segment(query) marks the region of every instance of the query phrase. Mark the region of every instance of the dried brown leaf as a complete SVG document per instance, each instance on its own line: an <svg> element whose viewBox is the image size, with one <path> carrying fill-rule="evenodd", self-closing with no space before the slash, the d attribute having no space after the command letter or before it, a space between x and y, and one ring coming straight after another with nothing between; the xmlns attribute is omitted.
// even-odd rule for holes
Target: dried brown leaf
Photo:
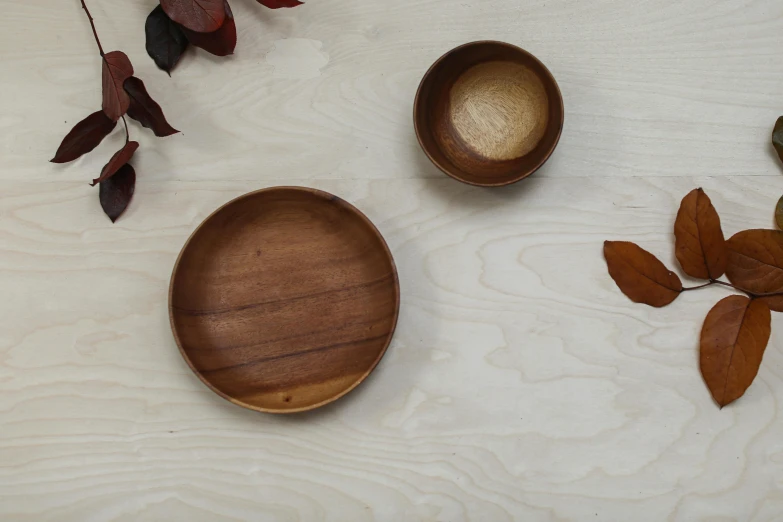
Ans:
<svg viewBox="0 0 783 522"><path fill-rule="evenodd" d="M674 301L682 291L682 284L680 278L675 274L667 269L660 260L634 243L626 242L614 242L606 241L604 247L604 253L610 275L624 294L634 302L646 304L655 307L663 307Z"/></svg>
<svg viewBox="0 0 783 522"><path fill-rule="evenodd" d="M124 165L129 162L135 152L139 148L139 143L135 141L130 141L125 144L125 146L116 153L104 167L99 177L94 179L92 183L93 186L108 179L112 176Z"/></svg>
<svg viewBox="0 0 783 522"><path fill-rule="evenodd" d="M771 332L771 311L761 300L751 300L744 296L730 296L719 302L708 314L702 330L700 346L700 366L703 377L715 400L722 408L741 397L752 383L758 372Z"/></svg>
<svg viewBox="0 0 783 522"><path fill-rule="evenodd" d="M700 188L694 190L683 199L676 219L674 231L676 240L676 256L684 272L693 277L703 279L717 279L725 273L727 260L727 251L719 217L708 196Z"/></svg>
<svg viewBox="0 0 783 522"><path fill-rule="evenodd" d="M727 241L728 257L726 275L733 284L749 293L757 295L783 292L783 231L773 230L747 230L737 234ZM773 310L783 313L783 296L766 297L762 300Z"/></svg>

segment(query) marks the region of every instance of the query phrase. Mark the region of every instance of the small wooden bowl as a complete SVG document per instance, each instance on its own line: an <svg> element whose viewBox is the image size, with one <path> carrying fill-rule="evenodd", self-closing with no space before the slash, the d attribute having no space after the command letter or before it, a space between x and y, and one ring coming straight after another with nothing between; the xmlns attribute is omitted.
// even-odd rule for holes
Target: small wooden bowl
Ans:
<svg viewBox="0 0 783 522"><path fill-rule="evenodd" d="M432 162L446 174L468 184L491 187L511 184L529 176L542 166L553 152L560 138L564 120L563 99L556 81L548 69L531 54L515 46L503 42L481 41L460 46L440 58L425 75L418 90L414 106L414 123L419 143Z"/></svg>
<svg viewBox="0 0 783 522"><path fill-rule="evenodd" d="M253 410L275 413L292 413L314 409L342 397L361 383L376 367L391 341L399 312L399 285L393 257L379 232L359 210L336 196L311 188L277 187L250 193L226 204L206 219L188 239L175 265L169 291L169 313L174 336L181 353L196 375L216 393L236 404Z"/></svg>

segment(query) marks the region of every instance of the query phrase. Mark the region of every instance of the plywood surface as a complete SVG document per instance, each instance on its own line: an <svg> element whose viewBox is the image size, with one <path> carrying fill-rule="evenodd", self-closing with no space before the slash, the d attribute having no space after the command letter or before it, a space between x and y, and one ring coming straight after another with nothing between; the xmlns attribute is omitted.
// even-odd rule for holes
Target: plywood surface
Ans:
<svg viewBox="0 0 783 522"><path fill-rule="evenodd" d="M122 140L119 132L87 157L65 167L47 163L65 132L100 104L100 66L88 24L76 0L0 1L0 290L0 519L12 521L479 521L783 521L783 318L775 313L772 338L759 377L745 398L719 412L698 372L698 335L705 314L726 293L722 288L690 293L662 311L630 304L609 279L601 253L603 239L635 240L674 267L672 224L681 197L699 185L712 197L728 235L744 228L772 226L772 211L783 190L783 173L768 145L770 129L783 110L783 4L770 0L445 1L311 0L301 8L271 12L249 0L231 2L239 29L238 53L228 60L191 52L169 79L144 54L143 22L155 1L90 0L105 49L123 49L180 134L161 140L135 125L137 193L127 213L113 226L102 213L91 181ZM214 395L192 374L176 349L168 323L166 300L170 270L187 235L215 208L244 192L279 184L313 186L355 203L377 225L396 257L403 304L395 340L375 373L349 396L317 412L283 419L243 410ZM433 168L419 149L412 128L412 104L418 81L437 56L463 42L486 38L504 40L530 50L548 65L563 89L567 119L560 146L544 169L512 188L487 190L461 185Z"/></svg>

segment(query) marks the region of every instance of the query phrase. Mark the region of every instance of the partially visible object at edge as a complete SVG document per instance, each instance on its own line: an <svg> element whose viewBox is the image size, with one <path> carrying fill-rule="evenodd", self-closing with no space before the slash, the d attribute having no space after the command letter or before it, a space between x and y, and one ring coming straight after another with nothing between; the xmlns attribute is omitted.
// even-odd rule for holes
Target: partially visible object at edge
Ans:
<svg viewBox="0 0 783 522"><path fill-rule="evenodd" d="M772 135L772 145L783 163L783 115L776 122ZM778 228L783 229L783 197L781 197L776 207L775 220Z"/></svg>
<svg viewBox="0 0 783 522"><path fill-rule="evenodd" d="M656 307L667 306L685 292L716 285L730 288L748 294L727 297L714 306L708 315L702 328L700 346L700 371L714 400L722 408L743 396L757 375L771 332L771 310L783 312L783 232L776 230L748 230L737 233L726 242L719 216L705 192L699 187L683 198L674 226L676 256L685 274L707 282L691 288L684 288L679 277L652 254L633 243L607 241L603 247L609 273L622 292L633 301ZM730 282L719 280L725 274Z"/></svg>
<svg viewBox="0 0 783 522"><path fill-rule="evenodd" d="M146 48L149 55L159 68L170 74L190 44L200 48L216 56L227 56L233 54L237 43L237 29L232 10L227 0L160 0L160 5L156 6L148 16L145 26ZM269 9L291 8L303 4L297 0L256 0Z"/></svg>

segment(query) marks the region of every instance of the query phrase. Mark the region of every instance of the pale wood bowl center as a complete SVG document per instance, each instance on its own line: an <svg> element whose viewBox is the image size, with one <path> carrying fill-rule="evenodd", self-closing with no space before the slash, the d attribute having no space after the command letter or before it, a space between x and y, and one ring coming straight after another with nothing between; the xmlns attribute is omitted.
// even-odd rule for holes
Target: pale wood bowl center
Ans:
<svg viewBox="0 0 783 522"><path fill-rule="evenodd" d="M461 75L452 87L450 95L450 115L455 131L467 146L489 159L496 160L510 160L524 156L534 150L545 134L548 122L548 96L540 78L526 66L512 62L489 62L474 66Z"/></svg>

